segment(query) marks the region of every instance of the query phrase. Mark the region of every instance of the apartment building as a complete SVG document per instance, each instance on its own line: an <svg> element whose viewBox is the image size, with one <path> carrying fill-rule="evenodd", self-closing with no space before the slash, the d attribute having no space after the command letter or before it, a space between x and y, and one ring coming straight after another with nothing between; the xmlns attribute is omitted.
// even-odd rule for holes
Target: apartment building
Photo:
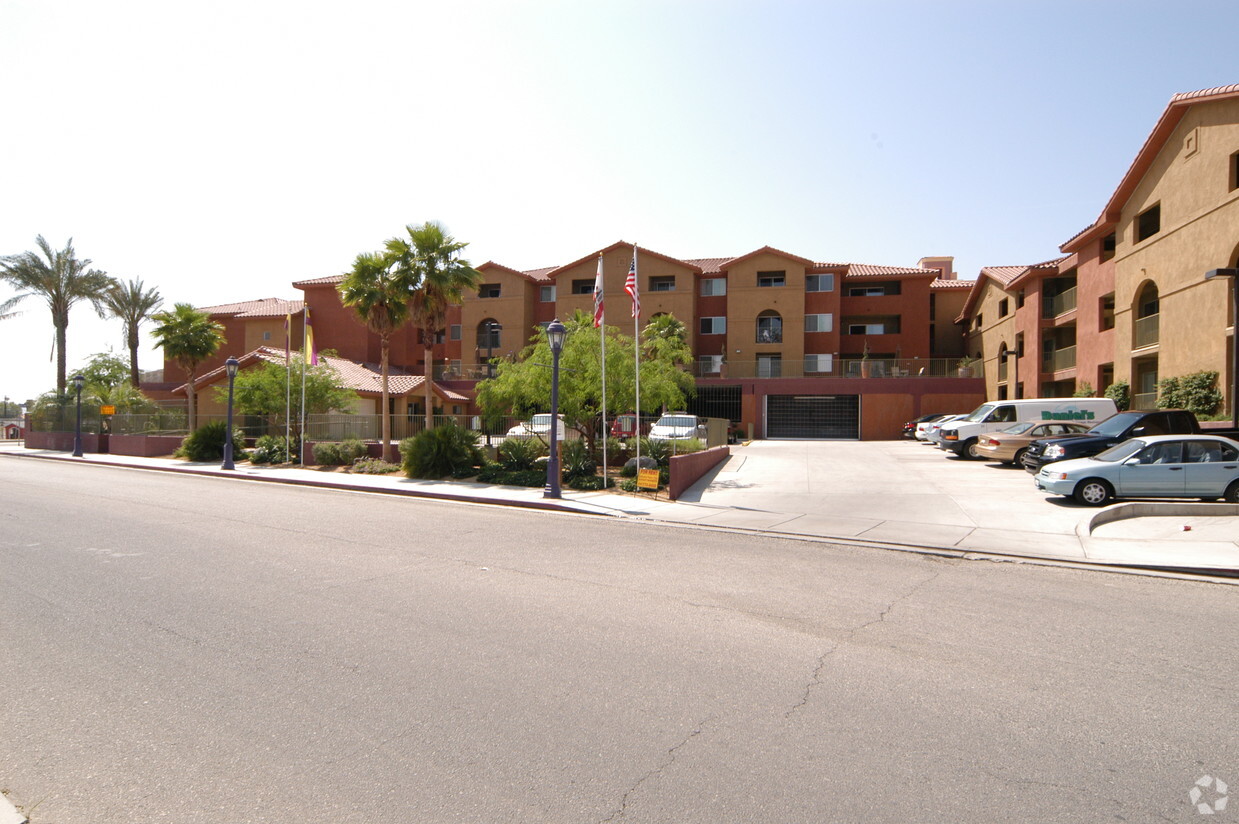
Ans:
<svg viewBox="0 0 1239 824"><path fill-rule="evenodd" d="M1100 393L1113 382L1128 382L1134 408L1155 406L1159 379L1205 370L1218 371L1228 410L1233 410L1233 277L1206 279L1205 272L1239 265L1239 85L1174 95L1095 222L1060 246L1063 257L1033 266L983 268L957 321L968 328L968 350L984 361L988 398L1068 396L1080 390Z"/></svg>

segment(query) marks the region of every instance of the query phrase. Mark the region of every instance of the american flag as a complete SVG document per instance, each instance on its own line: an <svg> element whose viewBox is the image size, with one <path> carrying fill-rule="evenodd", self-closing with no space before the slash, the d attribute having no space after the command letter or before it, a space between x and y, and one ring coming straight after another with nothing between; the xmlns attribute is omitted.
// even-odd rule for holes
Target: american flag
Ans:
<svg viewBox="0 0 1239 824"><path fill-rule="evenodd" d="M599 254L597 273L594 290L594 327L597 328L603 324L604 320L603 270L603 256Z"/></svg>
<svg viewBox="0 0 1239 824"><path fill-rule="evenodd" d="M637 255L636 248L634 245L633 257L632 261L625 285L625 291L632 297L632 318L640 318L640 303L639 290L637 280Z"/></svg>

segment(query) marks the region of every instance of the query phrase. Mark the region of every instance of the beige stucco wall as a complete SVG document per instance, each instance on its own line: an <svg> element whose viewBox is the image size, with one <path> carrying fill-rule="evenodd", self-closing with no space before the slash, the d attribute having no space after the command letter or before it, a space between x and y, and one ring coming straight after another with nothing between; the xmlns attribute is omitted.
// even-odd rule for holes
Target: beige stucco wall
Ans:
<svg viewBox="0 0 1239 824"><path fill-rule="evenodd" d="M998 354L1004 345L1013 351L1016 347L1016 296L991 278L984 276L978 288L978 297L969 320L975 321L979 314L982 322L979 329L970 327L967 339L967 355L974 356L980 354L982 361L981 367L986 381L987 398L992 400L998 398L998 375L999 361ZM1014 382L1010 381L1014 376L1014 357L1008 359L1008 398L1016 397ZM1008 303L1008 312L1005 317L999 318L999 304L1004 298Z"/></svg>
<svg viewBox="0 0 1239 824"><path fill-rule="evenodd" d="M729 362L748 363L756 361L759 355L780 355L783 364L798 371L803 367L804 353L805 266L802 262L769 252L762 252L730 266L727 271L728 291L727 358ZM757 317L766 310L778 312L782 320L783 343L757 343ZM786 274L783 287L758 287L758 272L782 271ZM841 287L841 278L836 276L836 290ZM836 330L841 321L837 316L834 320Z"/></svg>

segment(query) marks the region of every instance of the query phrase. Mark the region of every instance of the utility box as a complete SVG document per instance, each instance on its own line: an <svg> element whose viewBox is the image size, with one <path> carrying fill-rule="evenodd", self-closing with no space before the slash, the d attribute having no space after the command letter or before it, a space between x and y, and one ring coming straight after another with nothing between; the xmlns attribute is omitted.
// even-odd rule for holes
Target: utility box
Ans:
<svg viewBox="0 0 1239 824"><path fill-rule="evenodd" d="M728 442L728 433L730 425L730 421L725 418L704 418L707 434L706 443L707 447L725 446Z"/></svg>

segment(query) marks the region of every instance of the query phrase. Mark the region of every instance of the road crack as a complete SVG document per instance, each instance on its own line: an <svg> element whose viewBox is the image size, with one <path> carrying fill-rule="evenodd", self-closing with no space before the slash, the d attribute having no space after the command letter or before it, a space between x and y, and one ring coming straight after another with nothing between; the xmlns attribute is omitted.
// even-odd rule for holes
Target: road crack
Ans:
<svg viewBox="0 0 1239 824"><path fill-rule="evenodd" d="M672 765L678 757L678 752L695 738L704 732L706 726L716 719L713 715L697 723L695 728L681 741L669 749L660 764L643 775L627 789L623 793L618 807L609 815L601 820L600 824L606 823L625 818L630 797L647 781L658 776Z"/></svg>

